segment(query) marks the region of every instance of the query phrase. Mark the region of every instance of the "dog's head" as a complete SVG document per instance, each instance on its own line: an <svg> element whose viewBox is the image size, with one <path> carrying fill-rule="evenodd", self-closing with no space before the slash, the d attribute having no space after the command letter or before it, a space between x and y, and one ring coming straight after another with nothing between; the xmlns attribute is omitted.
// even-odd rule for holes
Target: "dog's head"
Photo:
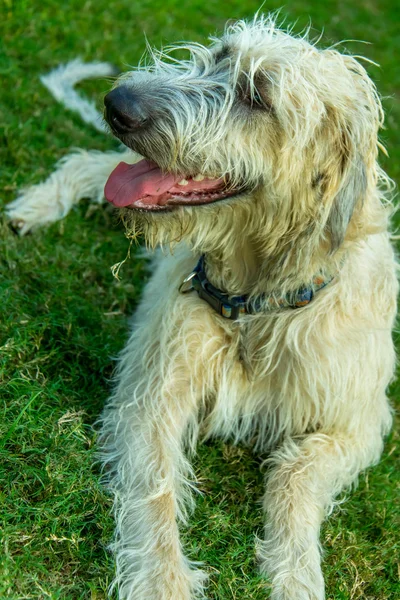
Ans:
<svg viewBox="0 0 400 600"><path fill-rule="evenodd" d="M358 61L333 49L319 50L304 37L296 37L275 27L272 19L259 17L250 23L241 21L227 28L222 38L214 39L207 48L196 44L182 45L161 53L152 53L152 64L124 74L105 98L105 117L113 133L126 145L143 156L144 160L133 166L120 164L110 177L106 187L106 197L121 208L130 224L138 222L153 243L179 239L186 234L204 252L250 235L263 253L269 256L281 248L281 255L297 245L297 252L311 240L328 254L342 245L353 215L361 232L360 210L378 210L377 180L382 176L376 165L377 135L383 119L381 105L374 85ZM376 194L375 208L364 206L367 195ZM174 52L185 50L191 54L188 60L174 58Z"/></svg>

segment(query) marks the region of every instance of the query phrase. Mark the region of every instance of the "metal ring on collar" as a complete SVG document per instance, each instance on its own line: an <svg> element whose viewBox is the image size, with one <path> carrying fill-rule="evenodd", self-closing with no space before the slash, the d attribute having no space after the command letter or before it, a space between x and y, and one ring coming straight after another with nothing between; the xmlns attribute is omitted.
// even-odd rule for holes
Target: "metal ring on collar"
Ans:
<svg viewBox="0 0 400 600"><path fill-rule="evenodd" d="M195 276L197 275L197 271L192 271L182 282L179 287L179 292L183 294L187 293L193 290L194 289L192 281Z"/></svg>

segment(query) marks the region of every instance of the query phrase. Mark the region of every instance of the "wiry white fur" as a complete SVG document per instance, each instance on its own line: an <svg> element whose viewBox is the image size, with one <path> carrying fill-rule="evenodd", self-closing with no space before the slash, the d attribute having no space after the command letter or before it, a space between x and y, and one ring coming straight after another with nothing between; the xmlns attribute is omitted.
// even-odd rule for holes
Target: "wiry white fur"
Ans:
<svg viewBox="0 0 400 600"><path fill-rule="evenodd" d="M376 89L358 62L331 49L320 51L305 40L277 29L271 19L261 17L250 23L238 22L208 48L190 44L191 60L177 61L153 53L153 64L122 76L123 83L149 91L163 116L150 133L132 142L165 169L184 175L198 173L225 176L233 187L244 182L248 186L241 198L154 215L127 211L122 215L130 234L144 233L149 246L171 246L172 254L158 254L127 345L120 357L115 390L103 414L101 441L109 484L115 495L116 537L113 545L117 567L116 584L121 600L189 600L204 596L205 573L184 556L178 529L192 504L193 474L189 460L199 438L218 436L230 441L252 443L257 451L268 454L269 467L264 503L266 517L265 538L257 547L262 572L272 579L272 600L324 600L319 535L321 521L331 512L338 494L355 481L362 470L378 461L392 418L385 390L394 373L395 357L391 335L396 309L397 282L395 257L389 241L390 181L377 165L378 131L384 119ZM309 284L317 272L336 277L307 307L243 316L236 322L225 320L193 292L182 296L178 290L182 279L193 269L200 253L205 253L207 275L213 284L233 294L283 294ZM90 175L96 178L86 192L97 197L107 172L122 158L116 154L84 154L85 172L63 172L76 181L69 205L80 196L79 185ZM262 85L266 105L257 115L240 104L243 87L253 103ZM216 63L215 54L227 44L231 51ZM48 202L50 182L41 191Z"/></svg>
<svg viewBox="0 0 400 600"><path fill-rule="evenodd" d="M86 79L108 77L115 75L115 69L111 64L104 62L97 62L85 63L80 59L76 59L64 65L61 65L46 75L41 76L41 81L57 100L63 104L68 109L78 113L84 122L88 123L101 132L107 131L106 130L101 114L96 108L94 103L83 97L73 87L81 81Z"/></svg>
<svg viewBox="0 0 400 600"><path fill-rule="evenodd" d="M121 160L134 161L135 157L133 151L104 153L97 151L90 151L78 150L61 159L53 173L42 183L22 189L16 199L7 206L6 213L8 218L22 235L37 227L57 221L66 216L74 205L84 198L100 203L104 201L104 186L111 171Z"/></svg>
<svg viewBox="0 0 400 600"><path fill-rule="evenodd" d="M83 198L89 198L96 202L102 202L104 198L104 185L111 171L121 159L134 160L133 152L103 154L102 152L78 150L60 160L56 169L45 182L21 190L17 198L6 207L6 215L22 235L39 226L51 223L64 218L78 201ZM79 114L85 122L102 132L106 131L102 116L93 103L76 92L73 86L85 79L107 77L115 74L115 69L111 64L103 62L84 63L78 58L64 65L61 65L40 78L42 82L57 100L67 108Z"/></svg>
<svg viewBox="0 0 400 600"><path fill-rule="evenodd" d="M129 342L121 357L115 392L103 416L103 446L107 448L105 459L110 466L111 487L115 493L117 580L121 598L188 599L200 594L203 575L183 558L174 517L185 523L184 503L189 505L193 476L183 450L194 450L199 435L255 444L258 452L271 452L268 460L271 466L264 503L267 520L265 541L257 546L262 571L272 576L274 600L321 600L324 596L318 536L322 517L331 511L335 496L356 479L359 472L379 459L383 437L390 427L391 415L384 390L392 375L395 358L390 335L395 307L394 297L397 286L393 271L393 256L386 236L378 235L355 250L338 280L305 309L243 318L241 324L223 321L194 294L179 296L178 287L183 275L191 270L195 259L184 247L161 259L145 292ZM371 304L380 308L372 314Z"/></svg>

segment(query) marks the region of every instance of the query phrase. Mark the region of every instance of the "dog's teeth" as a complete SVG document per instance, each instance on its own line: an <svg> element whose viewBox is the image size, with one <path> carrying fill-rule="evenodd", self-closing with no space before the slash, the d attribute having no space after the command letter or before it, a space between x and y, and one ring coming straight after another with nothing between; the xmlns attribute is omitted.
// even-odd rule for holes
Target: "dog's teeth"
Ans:
<svg viewBox="0 0 400 600"><path fill-rule="evenodd" d="M178 182L178 185L184 186L188 185L189 182L185 179L182 179L182 180Z"/></svg>
<svg viewBox="0 0 400 600"><path fill-rule="evenodd" d="M205 179L205 176L200 174L197 175L192 178L195 181L201 181Z"/></svg>

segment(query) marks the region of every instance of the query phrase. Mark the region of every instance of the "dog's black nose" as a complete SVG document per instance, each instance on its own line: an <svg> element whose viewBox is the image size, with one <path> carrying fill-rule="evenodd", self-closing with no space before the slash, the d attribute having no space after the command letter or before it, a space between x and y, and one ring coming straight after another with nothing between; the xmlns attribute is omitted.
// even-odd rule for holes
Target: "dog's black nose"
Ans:
<svg viewBox="0 0 400 600"><path fill-rule="evenodd" d="M136 131L145 125L148 121L148 117L144 108L138 96L128 87L123 85L114 89L106 95L104 99L105 111L105 118L115 133L120 134L127 134Z"/></svg>

